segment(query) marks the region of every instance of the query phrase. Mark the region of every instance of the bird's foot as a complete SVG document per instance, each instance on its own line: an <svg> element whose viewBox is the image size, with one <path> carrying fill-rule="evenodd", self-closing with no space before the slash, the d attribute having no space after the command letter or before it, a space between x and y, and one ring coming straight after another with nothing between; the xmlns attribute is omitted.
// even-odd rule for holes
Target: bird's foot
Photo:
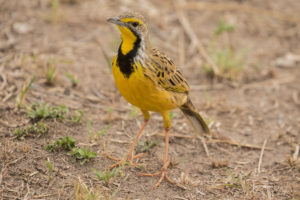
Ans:
<svg viewBox="0 0 300 200"><path fill-rule="evenodd" d="M138 163L133 163L133 160L136 159L143 157L145 154L146 153L142 153L138 154L134 156L127 156L127 158L125 159L121 159L113 157L107 154L104 154L102 155L109 159L114 161L118 161L117 162L109 167L109 169L110 169L120 166L129 165L138 166Z"/></svg>
<svg viewBox="0 0 300 200"><path fill-rule="evenodd" d="M168 177L167 173L167 169L170 163L170 161L167 161L164 165L161 171L151 174L147 173L140 173L139 176L152 176L150 177L159 176L160 174L160 179L158 181L152 188L153 190L157 188L160 185L164 178L170 183L177 185L176 182L175 182Z"/></svg>

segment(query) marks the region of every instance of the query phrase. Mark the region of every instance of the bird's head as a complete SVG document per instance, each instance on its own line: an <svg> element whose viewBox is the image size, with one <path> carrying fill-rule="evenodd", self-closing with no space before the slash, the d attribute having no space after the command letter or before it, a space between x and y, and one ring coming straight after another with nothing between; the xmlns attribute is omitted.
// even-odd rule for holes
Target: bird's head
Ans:
<svg viewBox="0 0 300 200"><path fill-rule="evenodd" d="M133 44L137 41L140 41L143 45L147 39L148 32L146 22L143 16L139 14L130 12L132 13L127 13L119 16L117 17L113 17L106 20L111 23L116 24L121 33L121 36L123 43Z"/></svg>
<svg viewBox="0 0 300 200"><path fill-rule="evenodd" d="M136 37L140 37L142 39L147 33L147 26L145 20L143 16L139 14L130 12L132 13L127 13L123 15L117 17L109 18L107 21L109 22L117 25L122 35L123 38L123 36L127 37L131 37L133 33Z"/></svg>

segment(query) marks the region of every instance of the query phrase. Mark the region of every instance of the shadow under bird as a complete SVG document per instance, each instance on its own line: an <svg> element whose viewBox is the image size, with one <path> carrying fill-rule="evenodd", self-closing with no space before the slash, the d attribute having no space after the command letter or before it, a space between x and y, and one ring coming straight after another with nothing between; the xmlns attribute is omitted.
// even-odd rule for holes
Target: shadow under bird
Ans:
<svg viewBox="0 0 300 200"><path fill-rule="evenodd" d="M112 70L116 85L122 96L130 103L140 109L144 117L144 122L130 148L127 155L126 161L132 163L132 160L142 156L140 154L133 156L133 150L145 127L150 118L149 111L159 112L163 118L165 133L165 146L164 163L161 171L153 174L141 174L145 176L153 176L160 175L160 179L152 188L157 188L165 177L168 182L175 183L167 175L167 169L170 163L168 159L168 153L169 135L171 124L169 113L171 109L179 108L190 122L197 134L209 134L209 129L205 122L189 98L189 86L182 74L176 68L172 60L168 58L165 54L152 47L149 41L148 30L144 17L136 13L127 13L118 17L109 18L107 21L116 25L120 31L122 40L117 55L113 58L112 65ZM122 164L123 160L117 159L120 161L111 167L115 167Z"/></svg>

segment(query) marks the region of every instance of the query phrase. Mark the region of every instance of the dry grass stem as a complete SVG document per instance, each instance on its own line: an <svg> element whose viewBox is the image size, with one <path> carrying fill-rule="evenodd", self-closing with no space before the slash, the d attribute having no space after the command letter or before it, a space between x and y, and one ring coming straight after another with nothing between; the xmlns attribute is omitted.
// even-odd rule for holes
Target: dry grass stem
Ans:
<svg viewBox="0 0 300 200"><path fill-rule="evenodd" d="M2 184L3 178L6 173L7 173L7 169L6 166L4 166L1 171L0 176L0 186Z"/></svg>
<svg viewBox="0 0 300 200"><path fill-rule="evenodd" d="M211 159L210 156L209 152L205 139L202 137L200 137L202 144L204 148L206 154L209 159Z"/></svg>
<svg viewBox="0 0 300 200"><path fill-rule="evenodd" d="M180 8L179 4L177 4L174 2L175 11L179 21L181 24L186 33L189 37L192 43L193 46L194 44L197 48L199 52L204 58L209 65L211 65L212 68L214 72L214 74L218 75L219 74L219 70L218 66L214 63L205 49L203 45L197 36L190 24L187 18L184 13Z"/></svg>
<svg viewBox="0 0 300 200"><path fill-rule="evenodd" d="M299 147L300 145L296 145L294 154L293 155L293 160L297 160L299 153Z"/></svg>
<svg viewBox="0 0 300 200"><path fill-rule="evenodd" d="M49 197L57 195L58 194L55 193L51 194L44 194L38 195L31 197L34 199L46 199L44 198Z"/></svg>
<svg viewBox="0 0 300 200"><path fill-rule="evenodd" d="M255 149L262 149L262 147L257 145L247 144L240 143L232 140L222 140L216 139L212 139L207 142L218 143L226 143L231 145L238 146L246 148ZM274 150L271 148L265 147L265 150Z"/></svg>
<svg viewBox="0 0 300 200"><path fill-rule="evenodd" d="M1 118L0 120L0 125L5 126L3 127L8 127L13 128L17 126L15 125L7 123L9 122L3 121Z"/></svg>
<svg viewBox="0 0 300 200"><path fill-rule="evenodd" d="M260 149L263 147L256 145L250 144L246 144L240 143L236 141L229 139L211 139L206 142L211 143L226 143L231 145L238 146L246 148L255 149ZM170 134L170 137L184 138L191 139L195 139L195 137L187 135L177 134ZM146 136L152 137L150 136L156 136L165 137L164 133L156 132ZM265 150L273 150L272 148L266 147L265 146ZM199 138L198 136L197 138Z"/></svg>
<svg viewBox="0 0 300 200"><path fill-rule="evenodd" d="M124 144L128 144L131 142L122 140L114 139L109 140L112 142Z"/></svg>
<svg viewBox="0 0 300 200"><path fill-rule="evenodd" d="M267 141L267 139L265 139L261 149L259 160L258 164L257 173L260 174L261 170L261 168L262 160L265 148Z"/></svg>

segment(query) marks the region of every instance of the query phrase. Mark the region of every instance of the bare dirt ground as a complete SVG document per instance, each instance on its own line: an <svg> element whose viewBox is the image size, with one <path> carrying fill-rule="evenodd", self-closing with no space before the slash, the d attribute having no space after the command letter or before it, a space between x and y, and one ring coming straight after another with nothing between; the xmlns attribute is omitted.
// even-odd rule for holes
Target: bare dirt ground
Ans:
<svg viewBox="0 0 300 200"><path fill-rule="evenodd" d="M300 165L299 161L300 127L300 0L282 0L264 1L257 0L221 1L188 1L72 0L41 0L0 0L0 199L212 199L300 199ZM181 70L191 86L191 97L193 101L210 124L214 137L201 140L194 134L181 113L177 110L173 111L172 134L169 148L172 164L168 172L170 177L177 182L177 186L164 181L157 190L150 190L159 177L140 177L137 173L158 171L162 165L164 145L163 129L161 117L154 113L140 141L153 141L158 145L149 149L146 156L138 160L140 167L124 166L118 174L108 182L100 181L92 169L104 172L113 162L102 155L106 153L118 157L124 157L143 120L141 114L121 97L115 86L109 65L105 56L112 57L120 42L118 30L105 20L109 17L116 16L128 10L138 11L148 18L152 44L171 57ZM235 31L222 35L216 42L221 45L228 44L237 52L247 51L246 62L243 71L232 80L212 80L206 76L201 66L207 61L199 50L197 41L203 45L206 52L215 39L214 32L218 26L220 19L235 26ZM41 120L49 127L48 133L41 136L26 137L21 141L14 133L15 129L29 126L34 123L28 117L26 107L36 102L45 102L51 105L64 105L71 111L82 110L84 114L81 123L73 124L70 120L50 119ZM45 149L46 144L68 135L75 139L79 147L90 147L92 151L97 152L97 157L82 165L78 162L72 160L65 151L50 152ZM20 94L22 88L34 75L37 77L26 95L21 108L17 109L16 99ZM46 85L47 69L50 65L56 66L54 85ZM73 87L65 73L74 74L80 81L77 86ZM102 130L103 135L94 139L93 134ZM140 144L136 150L146 147ZM53 166L52 171L47 163Z"/></svg>

